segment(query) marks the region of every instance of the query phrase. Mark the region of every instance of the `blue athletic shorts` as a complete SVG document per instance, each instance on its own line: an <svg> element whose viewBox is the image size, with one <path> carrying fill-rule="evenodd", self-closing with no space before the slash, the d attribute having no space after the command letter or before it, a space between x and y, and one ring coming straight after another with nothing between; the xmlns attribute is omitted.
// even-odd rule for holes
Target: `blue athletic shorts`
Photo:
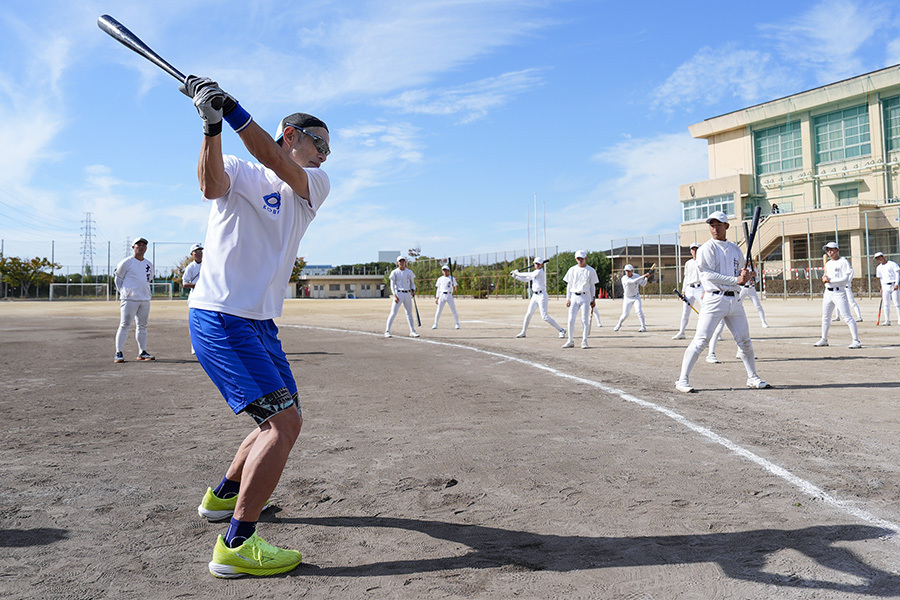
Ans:
<svg viewBox="0 0 900 600"><path fill-rule="evenodd" d="M273 320L253 320L217 312L191 308L189 314L191 339L198 360L236 415L258 399L273 398L273 394L284 387L300 409L296 384L287 359L277 336L278 330Z"/></svg>

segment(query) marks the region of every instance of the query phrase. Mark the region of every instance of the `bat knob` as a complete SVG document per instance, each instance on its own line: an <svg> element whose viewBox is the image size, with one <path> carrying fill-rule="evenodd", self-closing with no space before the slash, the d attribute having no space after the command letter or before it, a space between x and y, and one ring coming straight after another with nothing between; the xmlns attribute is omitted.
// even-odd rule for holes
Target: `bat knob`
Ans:
<svg viewBox="0 0 900 600"><path fill-rule="evenodd" d="M211 103L213 109L218 110L219 110L223 107L224 103L224 98L222 97L214 97Z"/></svg>

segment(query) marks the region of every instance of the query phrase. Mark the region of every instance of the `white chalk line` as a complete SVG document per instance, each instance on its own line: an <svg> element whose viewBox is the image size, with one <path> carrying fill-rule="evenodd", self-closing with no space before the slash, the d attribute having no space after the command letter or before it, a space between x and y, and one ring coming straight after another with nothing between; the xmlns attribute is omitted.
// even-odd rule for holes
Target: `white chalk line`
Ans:
<svg viewBox="0 0 900 600"><path fill-rule="evenodd" d="M895 543L900 544L900 525L881 518L847 501L841 500L823 490L819 487L705 427L668 408L634 396L624 391L596 381L569 374L549 366L501 353L461 344L418 338L416 342L467 350L514 362L545 371L556 376L589 386L618 397L626 401L662 414L709 440L754 463L769 473L784 480L805 494L851 516L875 526L890 530L893 532L886 537ZM292 327L381 337L383 334L336 328L299 325L281 325L281 327Z"/></svg>

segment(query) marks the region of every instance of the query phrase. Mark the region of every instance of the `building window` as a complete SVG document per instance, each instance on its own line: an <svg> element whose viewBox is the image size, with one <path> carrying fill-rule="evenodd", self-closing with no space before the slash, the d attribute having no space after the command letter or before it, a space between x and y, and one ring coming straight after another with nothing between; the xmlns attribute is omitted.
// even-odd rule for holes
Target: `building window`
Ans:
<svg viewBox="0 0 900 600"><path fill-rule="evenodd" d="M800 127L800 122L793 122L781 126L754 132L754 139L757 174L762 175L777 172L802 169L802 151Z"/></svg>
<svg viewBox="0 0 900 600"><path fill-rule="evenodd" d="M859 194L858 186L850 189L839 190L837 193L838 206L848 206L858 204L858 192Z"/></svg>
<svg viewBox="0 0 900 600"><path fill-rule="evenodd" d="M866 104L858 107L838 111L814 118L814 126L817 163L823 163L870 155L871 151L868 113Z"/></svg>
<svg viewBox="0 0 900 600"><path fill-rule="evenodd" d="M705 220L711 212L721 211L730 216L734 216L734 194L726 194L718 196L705 198L695 199L683 202L683 222L687 222L699 220Z"/></svg>
<svg viewBox="0 0 900 600"><path fill-rule="evenodd" d="M329 291L340 291L340 288L341 290L340 284L329 284Z"/></svg>
<svg viewBox="0 0 900 600"><path fill-rule="evenodd" d="M884 100L882 103L884 115L884 124L888 152L893 151L900 150L900 96Z"/></svg>

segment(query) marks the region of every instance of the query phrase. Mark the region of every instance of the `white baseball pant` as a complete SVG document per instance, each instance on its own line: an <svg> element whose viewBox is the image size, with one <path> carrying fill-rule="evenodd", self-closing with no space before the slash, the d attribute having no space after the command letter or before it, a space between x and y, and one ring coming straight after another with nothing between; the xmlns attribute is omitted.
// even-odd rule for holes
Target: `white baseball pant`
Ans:
<svg viewBox="0 0 900 600"><path fill-rule="evenodd" d="M572 294L570 297L570 303L568 315L568 341L572 341L576 315L579 311L581 313L582 331L582 341L586 344L590 332L591 304L592 299L591 295L587 293L581 294Z"/></svg>
<svg viewBox="0 0 900 600"><path fill-rule="evenodd" d="M413 315L412 296L410 292L405 292L399 291L396 295L400 302L392 300L392 304L390 313L386 325L386 332L390 332L392 324L399 310L401 304L405 311L409 327L411 333L415 331L415 327Z"/></svg>
<svg viewBox="0 0 900 600"><path fill-rule="evenodd" d="M895 284L893 284L882 287L883 319L882 323L890 323L890 313L891 315L890 305L893 304L897 312L898 320L900 320L900 290L893 289Z"/></svg>
<svg viewBox="0 0 900 600"><path fill-rule="evenodd" d="M644 314L642 310L642 304L640 296L632 298L623 298L623 311L619 319L617 327L620 327L629 315L633 306L638 317L641 328L645 328L645 321Z"/></svg>
<svg viewBox="0 0 900 600"><path fill-rule="evenodd" d="M740 293L741 300L749 297L760 317L762 325L766 328L768 326L766 320L765 313L759 297L754 287L749 287L743 286Z"/></svg>
<svg viewBox="0 0 900 600"><path fill-rule="evenodd" d="M823 298L822 321L822 328L821 336L823 340L828 340L828 335L831 324L832 312L836 307L844 322L848 325L852 337L852 341L858 341L858 327L851 315L848 300L843 286L836 288L832 291L827 290L827 283Z"/></svg>
<svg viewBox="0 0 900 600"><path fill-rule="evenodd" d="M682 302L682 313L681 322L679 330L679 335L684 335L689 321L690 316L693 311L691 306L699 306L699 301L702 294L702 287L698 287L688 286L686 291L683 291L683 294L690 304Z"/></svg>
<svg viewBox="0 0 900 600"><path fill-rule="evenodd" d="M548 310L549 298L546 290L541 292L533 293L524 318L522 333L525 333L530 323L530 321L535 311L539 310L542 319L552 326L558 331L563 331L563 328L559 326L557 322L549 315Z"/></svg>
<svg viewBox="0 0 900 600"><path fill-rule="evenodd" d="M439 319L445 304L448 304L450 308L457 326L459 326L459 322L457 310L455 306L455 302L452 293L442 293L437 297L438 301L434 322L434 327L437 327Z"/></svg>
<svg viewBox="0 0 900 600"><path fill-rule="evenodd" d="M727 296L722 293L707 293L703 300L694 337L684 353L679 382L687 383L690 374L698 359L709 343L719 322L723 321L731 332L741 352L741 358L749 379L758 377L755 368L755 357L749 333L749 324L738 292L733 296Z"/></svg>
<svg viewBox="0 0 900 600"><path fill-rule="evenodd" d="M150 300L139 300L123 299L120 303L120 321L116 336L116 352L124 352L125 345L128 334L131 328L131 324L134 323L136 328L135 335L140 353L146 350L147 340L147 328L150 309Z"/></svg>

